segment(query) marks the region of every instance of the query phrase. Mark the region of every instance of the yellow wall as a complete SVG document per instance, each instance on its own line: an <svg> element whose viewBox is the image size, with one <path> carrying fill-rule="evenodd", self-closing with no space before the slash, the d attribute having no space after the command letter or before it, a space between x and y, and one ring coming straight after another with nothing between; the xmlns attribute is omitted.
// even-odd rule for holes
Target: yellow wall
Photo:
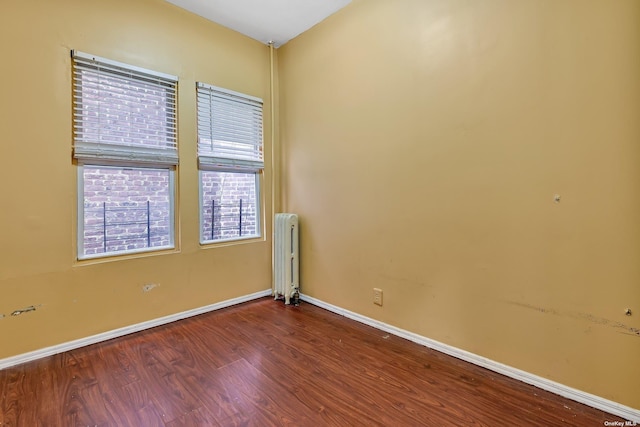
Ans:
<svg viewBox="0 0 640 427"><path fill-rule="evenodd" d="M302 292L336 305L602 397L640 409L640 81L640 2L636 0L402 0L354 0L352 4L280 49L280 119L284 164L282 173L284 209L301 214ZM372 305L372 287L384 289L384 307ZM628 306L635 312L630 318L623 313Z"/></svg>
<svg viewBox="0 0 640 427"><path fill-rule="evenodd" d="M160 0L120 0L98 1L74 0L3 0L0 15L0 79L3 83L0 101L0 179L2 183L0 215L0 310L0 358L7 357L270 288L270 242L264 240L228 246L201 248L198 242L198 196L196 150L195 81L203 81L265 99L265 152L270 153L269 54L267 46L214 24ZM72 164L71 81L70 48L122 62L179 76L179 146L177 251L108 262L75 263L76 167ZM266 212L270 212L270 171L268 167L263 184ZM33 304L38 310L13 317L9 313ZM161 285L143 294L142 285L149 283Z"/></svg>

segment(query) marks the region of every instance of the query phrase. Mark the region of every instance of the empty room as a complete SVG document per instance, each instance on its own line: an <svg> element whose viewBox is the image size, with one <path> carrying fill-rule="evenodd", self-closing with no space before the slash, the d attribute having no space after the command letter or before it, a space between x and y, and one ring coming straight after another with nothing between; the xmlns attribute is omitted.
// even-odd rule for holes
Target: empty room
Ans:
<svg viewBox="0 0 640 427"><path fill-rule="evenodd" d="M3 0L0 9L1 96L0 323L0 426L486 426L509 425L634 426L640 419L640 0Z"/></svg>

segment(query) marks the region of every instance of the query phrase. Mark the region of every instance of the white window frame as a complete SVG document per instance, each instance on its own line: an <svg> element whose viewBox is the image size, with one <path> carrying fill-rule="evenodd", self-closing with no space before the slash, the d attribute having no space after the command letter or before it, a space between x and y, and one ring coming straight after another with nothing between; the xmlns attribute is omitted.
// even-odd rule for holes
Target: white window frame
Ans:
<svg viewBox="0 0 640 427"><path fill-rule="evenodd" d="M196 82L198 134L198 174L199 208L199 237L201 245L209 245L262 238L263 227L261 182L264 170L263 115L263 99L201 82ZM203 175L205 171L216 172L254 174L255 178L256 214L256 233L244 236L216 239L206 239L203 234L205 219L203 215ZM206 91L212 98L221 97L232 101L236 100L240 103L245 103L259 109L260 113L260 126L259 134L252 135L254 142L247 142L245 146L255 145L254 155L248 155L244 152L237 155L232 152L216 153L207 151L202 149L201 138L206 137L213 142L213 130L204 125L201 114L206 109L211 108L211 104L205 107L201 102ZM240 143L231 142L235 145L240 145Z"/></svg>
<svg viewBox="0 0 640 427"><path fill-rule="evenodd" d="M199 232L200 244L206 245L254 239L262 237L262 220L261 211L262 213L261 203L262 199L261 194L261 180L262 174L258 171L247 171L222 169L210 168L200 168L198 172L199 196L199 215L200 219L199 224ZM203 181L202 172L214 172L249 173L253 173L255 177L256 207L256 234L247 235L238 237L215 239L203 239L203 231L205 223L205 219L202 214L203 210L203 188L202 183Z"/></svg>
<svg viewBox="0 0 640 427"><path fill-rule="evenodd" d="M74 102L74 111L73 115L74 127L73 156L77 163L77 260L85 260L175 249L175 239L176 225L175 216L176 202L175 179L176 168L179 162L177 147L177 95L178 77L126 64L77 51L71 50L73 73L72 77ZM84 209L85 197L84 174L85 166L93 166L103 168L125 168L145 169L168 172L169 210L169 244L167 245L92 254L84 254ZM171 132L166 138L163 147L147 147L137 144L126 144L96 141L85 137L82 120L84 116L77 99L82 81L78 77L80 72L85 66L109 72L126 73L131 77L152 81L157 80L163 84L170 84L173 101L169 120L170 124L165 126L165 131Z"/></svg>
<svg viewBox="0 0 640 427"><path fill-rule="evenodd" d="M169 167L151 167L147 165L131 164L124 164L116 165L112 164L78 163L77 187L78 195L77 201L78 223L78 233L77 244L78 260L87 260L99 258L112 257L143 253L175 249L175 168ZM169 193L169 224L171 225L169 235L169 245L157 246L127 250L107 252L95 254L84 254L84 166L95 166L103 169L112 168L133 168L140 169L144 168L156 171L163 170L167 170L169 175L168 189Z"/></svg>

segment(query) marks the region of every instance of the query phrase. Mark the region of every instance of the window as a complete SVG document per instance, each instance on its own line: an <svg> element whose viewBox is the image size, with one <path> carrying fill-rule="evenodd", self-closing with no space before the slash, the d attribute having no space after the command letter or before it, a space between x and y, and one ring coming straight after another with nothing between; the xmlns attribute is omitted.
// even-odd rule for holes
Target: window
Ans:
<svg viewBox="0 0 640 427"><path fill-rule="evenodd" d="M259 186L261 173L264 168L262 130L262 100L254 97L215 87L202 83L197 83L198 134L198 156L200 183L200 237L201 243L256 237L260 237L260 195Z"/></svg>
<svg viewBox="0 0 640 427"><path fill-rule="evenodd" d="M174 174L178 159L176 135L176 99L177 77L138 68L79 52L73 50L74 157L78 163L78 258L83 259L109 255L174 248Z"/></svg>

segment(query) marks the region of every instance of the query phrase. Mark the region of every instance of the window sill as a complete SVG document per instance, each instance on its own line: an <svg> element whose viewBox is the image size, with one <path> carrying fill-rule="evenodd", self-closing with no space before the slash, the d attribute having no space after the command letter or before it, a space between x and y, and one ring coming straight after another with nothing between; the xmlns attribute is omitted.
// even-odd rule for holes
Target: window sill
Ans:
<svg viewBox="0 0 640 427"><path fill-rule="evenodd" d="M94 254L75 259L75 266L80 266L97 264L116 261L157 256L180 253L180 249L173 247L158 247L158 248L134 250L108 254Z"/></svg>
<svg viewBox="0 0 640 427"><path fill-rule="evenodd" d="M250 236L239 238L222 239L200 242L201 249L206 249L222 247L244 244L263 242L267 240L263 237L265 236L256 235L254 236Z"/></svg>

